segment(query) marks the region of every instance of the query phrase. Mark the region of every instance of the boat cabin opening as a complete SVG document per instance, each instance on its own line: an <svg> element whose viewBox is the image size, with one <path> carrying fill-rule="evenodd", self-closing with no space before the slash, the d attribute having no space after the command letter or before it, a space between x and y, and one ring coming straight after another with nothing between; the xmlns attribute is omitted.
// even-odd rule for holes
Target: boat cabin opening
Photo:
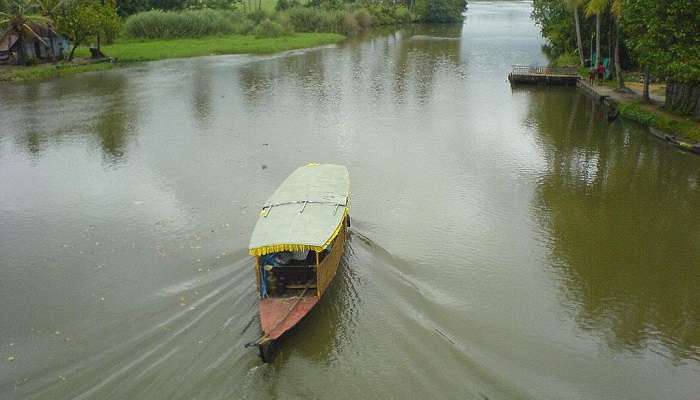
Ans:
<svg viewBox="0 0 700 400"><path fill-rule="evenodd" d="M349 220L347 216L341 221L342 227L332 242L327 245L325 249L318 251L313 250L273 252L256 257L256 266L257 284L260 298L281 298L297 296L304 292L306 296L321 296L330 284L337 270L342 254L347 233L346 228Z"/></svg>
<svg viewBox="0 0 700 400"><path fill-rule="evenodd" d="M286 251L268 254L259 258L260 274L261 274L260 285L260 297L284 297L298 295L299 291L311 289L315 292L317 280L317 272L318 264L322 263L329 253L329 249L319 252L309 250L296 252L290 252Z"/></svg>

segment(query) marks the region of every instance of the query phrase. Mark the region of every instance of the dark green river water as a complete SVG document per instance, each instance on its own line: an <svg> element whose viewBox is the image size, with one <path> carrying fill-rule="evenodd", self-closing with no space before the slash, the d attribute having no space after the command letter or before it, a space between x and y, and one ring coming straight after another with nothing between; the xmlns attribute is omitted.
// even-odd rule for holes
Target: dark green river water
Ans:
<svg viewBox="0 0 700 400"><path fill-rule="evenodd" d="M531 2L471 2L463 27L417 28L376 35L325 48L268 56L228 56L164 61L40 82L0 86L0 399L631 399L698 399L700 388L700 157L671 148L628 121L607 122L604 111L573 88L511 88L505 78L512 64L543 64L542 38L529 17ZM260 205L295 167L314 161L345 164L351 173L353 231L340 274L319 307L287 338L275 363L262 365L255 351L242 346L259 335L252 263L246 248Z"/></svg>

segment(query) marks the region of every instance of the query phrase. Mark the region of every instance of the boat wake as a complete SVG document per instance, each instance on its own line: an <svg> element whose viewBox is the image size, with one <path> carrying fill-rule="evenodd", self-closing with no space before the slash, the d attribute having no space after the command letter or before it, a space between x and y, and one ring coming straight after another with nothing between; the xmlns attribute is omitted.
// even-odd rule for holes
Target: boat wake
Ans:
<svg viewBox="0 0 700 400"><path fill-rule="evenodd" d="M363 222L357 221L349 231L348 245L338 275L321 302L284 340L274 364L262 364L255 350L243 346L260 334L254 280L250 278L252 260L242 250L234 254L223 266L169 285L153 293L140 309L114 316L114 325L90 329L84 333L84 343L101 343L99 347L86 347L64 359L73 360L58 367L49 366L28 376L27 380L16 385L14 393L22 399L83 399L262 398L303 397L311 392L321 398L335 396L332 386L322 384L340 373L366 374L391 360L392 369L381 371L382 379L393 381L411 380L421 382L422 392L417 393L414 386L392 388L391 392L411 396L429 396L439 392L442 386L463 382L466 392L485 398L528 397L504 382L488 364L491 355L484 351L478 338L498 332L476 325L451 304L449 295L442 292L426 277L424 264L397 256L362 230ZM317 379L304 380L302 371L312 368ZM425 369L436 371L430 380L425 379ZM301 380L305 388L300 392L294 390ZM345 385L355 381L347 377Z"/></svg>

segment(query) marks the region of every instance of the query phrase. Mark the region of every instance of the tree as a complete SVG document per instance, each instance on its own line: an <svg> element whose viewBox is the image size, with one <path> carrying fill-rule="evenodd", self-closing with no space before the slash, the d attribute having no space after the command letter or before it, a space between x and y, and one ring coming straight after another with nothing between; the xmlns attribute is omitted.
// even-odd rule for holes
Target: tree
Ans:
<svg viewBox="0 0 700 400"><path fill-rule="evenodd" d="M117 0L116 5L117 9L117 13L122 17L126 17L130 15L135 14L139 12L150 10L151 8L150 4L148 0Z"/></svg>
<svg viewBox="0 0 700 400"><path fill-rule="evenodd" d="M69 56L69 60L73 59L76 48L90 39L99 35L104 35L108 37L113 37L119 29L120 20L116 12L116 8L114 4L110 2L103 5L96 0L70 0L63 3L58 9L56 13L56 21L59 31L65 34L72 41L73 45Z"/></svg>
<svg viewBox="0 0 700 400"><path fill-rule="evenodd" d="M607 8L608 4L608 0L589 0L586 9L586 16L595 16L596 24L596 42L595 49L596 47L595 59L593 65L596 68L600 62L601 46L600 42L601 32L601 14L603 14Z"/></svg>
<svg viewBox="0 0 700 400"><path fill-rule="evenodd" d="M623 0L589 0L586 11L588 15L596 15L596 52L595 65L600 64L600 22L601 16L609 9L615 29L614 63L618 87L618 89L624 88L624 79L621 66L620 51L620 38L621 34L620 23L620 19L622 18ZM609 32L608 36L609 40L612 32Z"/></svg>
<svg viewBox="0 0 700 400"><path fill-rule="evenodd" d="M1 2L0 15L0 27L6 27L18 35L18 39L17 64L24 64L26 61L26 56L24 44L25 37L34 37L48 47L51 47L33 30L32 25L40 23L46 24L50 21L46 17L39 15L40 8L38 3L32 0L10 0Z"/></svg>
<svg viewBox="0 0 700 400"><path fill-rule="evenodd" d="M577 47L575 30L573 9L567 6L566 0L533 0L533 6L532 17L538 26L540 26L543 36L548 40L545 49L551 59L555 59ZM581 29L584 34L586 28L585 24L582 24Z"/></svg>
<svg viewBox="0 0 700 400"><path fill-rule="evenodd" d="M611 12L614 17L616 32L615 36L614 59L618 90L622 90L625 86L620 54L621 20L623 12L623 0L611 0Z"/></svg>
<svg viewBox="0 0 700 400"><path fill-rule="evenodd" d="M579 8L583 2L583 0L566 0L568 7L574 11L574 16L576 32L577 49L579 54L580 64L582 67L585 66L583 45L582 42L581 30L579 14Z"/></svg>
<svg viewBox="0 0 700 400"><path fill-rule="evenodd" d="M39 7L42 15L47 19L49 40L50 40L50 46L51 58L55 63L56 59L54 44L54 40L55 16L56 11L65 0L34 0Z"/></svg>
<svg viewBox="0 0 700 400"><path fill-rule="evenodd" d="M697 31L700 26L700 2L696 0L666 0L662 2L655 0L624 0L623 21L628 43L632 51L643 68L656 76L667 81L666 98L666 109L700 118L700 36Z"/></svg>

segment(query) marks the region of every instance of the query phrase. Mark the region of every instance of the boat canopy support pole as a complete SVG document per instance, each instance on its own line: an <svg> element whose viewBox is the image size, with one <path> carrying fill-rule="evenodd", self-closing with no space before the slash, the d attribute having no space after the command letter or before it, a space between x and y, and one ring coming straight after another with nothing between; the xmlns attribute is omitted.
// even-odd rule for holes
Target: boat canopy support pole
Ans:
<svg viewBox="0 0 700 400"><path fill-rule="evenodd" d="M320 297L320 291L318 283L320 280L320 273L319 252L315 250L316 266L316 276L317 274L316 280L317 284L316 285L316 293L317 297Z"/></svg>

